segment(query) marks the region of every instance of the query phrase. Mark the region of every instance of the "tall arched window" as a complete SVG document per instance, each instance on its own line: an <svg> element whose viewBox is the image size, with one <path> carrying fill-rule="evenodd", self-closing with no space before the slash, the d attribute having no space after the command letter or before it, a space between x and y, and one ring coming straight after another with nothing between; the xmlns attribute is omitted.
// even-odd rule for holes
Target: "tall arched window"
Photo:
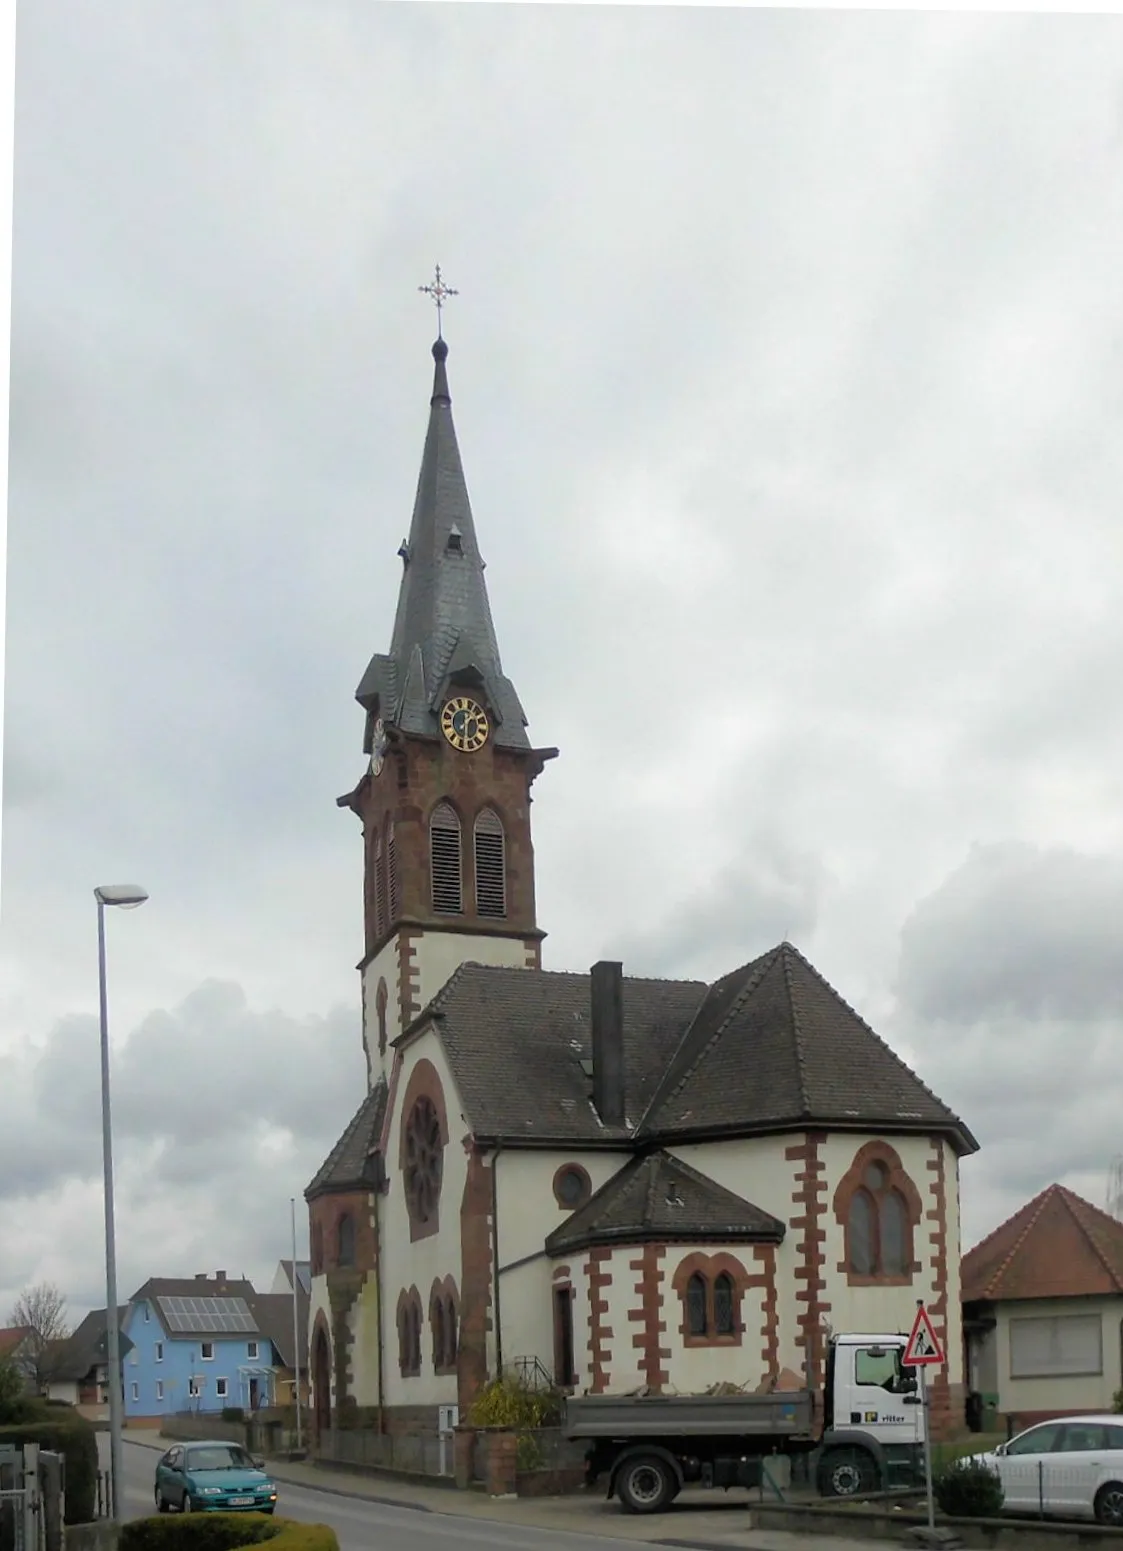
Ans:
<svg viewBox="0 0 1123 1551"><path fill-rule="evenodd" d="M373 861L374 875L374 899L375 933L380 938L386 929L386 880L385 876L382 835L380 831L375 837Z"/></svg>
<svg viewBox="0 0 1123 1551"><path fill-rule="evenodd" d="M337 1262L340 1267L353 1267L355 1262L355 1241L354 1218L348 1213L344 1213L339 1220L337 1230Z"/></svg>
<svg viewBox="0 0 1123 1551"><path fill-rule="evenodd" d="M718 1335L732 1335L735 1329L734 1318L734 1283L728 1273L722 1272L715 1278L713 1290L714 1322L714 1332Z"/></svg>
<svg viewBox="0 0 1123 1551"><path fill-rule="evenodd" d="M905 1169L896 1150L887 1142L879 1139L860 1146L849 1169L840 1181L833 1198L836 1219L845 1231L845 1258L837 1268L847 1273L851 1286L882 1282L897 1285L906 1285L920 1268L914 1261L914 1232L922 1217L923 1206L918 1190Z"/></svg>
<svg viewBox="0 0 1123 1551"><path fill-rule="evenodd" d="M705 1278L699 1273L695 1273L690 1276L687 1286L686 1296L687 1330L690 1335L705 1335L707 1327L707 1286Z"/></svg>
<svg viewBox="0 0 1123 1551"><path fill-rule="evenodd" d="M474 829L475 884L477 913L483 917L501 918L506 915L505 838L502 822L495 811L486 807L476 818Z"/></svg>
<svg viewBox="0 0 1123 1551"><path fill-rule="evenodd" d="M384 1056L386 1051L388 1038L387 1021L388 999L388 991L385 978L380 978L376 993L376 1013L378 1029L378 1050L380 1056Z"/></svg>
<svg viewBox="0 0 1123 1551"><path fill-rule="evenodd" d="M312 1236L312 1269L313 1275L321 1275L324 1271L324 1257L323 1228L321 1223L317 1222L313 1225Z"/></svg>
<svg viewBox="0 0 1123 1551"><path fill-rule="evenodd" d="M430 842L432 897L434 911L444 914L459 914L462 910L462 870L460 821L454 809L445 801L435 808L430 821Z"/></svg>

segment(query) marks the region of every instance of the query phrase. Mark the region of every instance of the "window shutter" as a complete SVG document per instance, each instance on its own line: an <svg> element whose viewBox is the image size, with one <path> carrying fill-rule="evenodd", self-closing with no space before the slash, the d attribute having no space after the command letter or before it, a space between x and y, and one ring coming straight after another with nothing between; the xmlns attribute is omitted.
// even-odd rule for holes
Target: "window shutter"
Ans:
<svg viewBox="0 0 1123 1551"><path fill-rule="evenodd" d="M381 936L386 928L386 882L383 858L383 842L381 832L375 837L374 854L374 875L375 925L376 936Z"/></svg>
<svg viewBox="0 0 1123 1551"><path fill-rule="evenodd" d="M439 914L460 914L462 907L461 832L459 818L448 803L441 803L434 811L430 823L431 874L433 907Z"/></svg>
<svg viewBox="0 0 1123 1551"><path fill-rule="evenodd" d="M392 820L387 829L387 852L386 863L388 882L389 909L391 922L396 921L401 913L400 882L398 870L395 831Z"/></svg>
<svg viewBox="0 0 1123 1551"><path fill-rule="evenodd" d="M505 863L505 837L502 823L499 817L491 808L483 810L477 817L474 829L474 846L477 913L481 916L499 918L506 916Z"/></svg>
<svg viewBox="0 0 1123 1551"><path fill-rule="evenodd" d="M1103 1372L1102 1337L1102 1316L1088 1315L1028 1318L1016 1318L1009 1321L1011 1378L1096 1375Z"/></svg>

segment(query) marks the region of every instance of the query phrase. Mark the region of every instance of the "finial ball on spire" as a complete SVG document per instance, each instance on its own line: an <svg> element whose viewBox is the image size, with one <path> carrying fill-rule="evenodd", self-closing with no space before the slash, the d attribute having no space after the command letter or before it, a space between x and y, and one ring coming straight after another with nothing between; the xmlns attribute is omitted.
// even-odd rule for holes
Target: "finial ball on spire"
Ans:
<svg viewBox="0 0 1123 1551"><path fill-rule="evenodd" d="M441 338L434 342L432 349L432 354L436 362L442 363L446 360L448 353L448 344Z"/></svg>

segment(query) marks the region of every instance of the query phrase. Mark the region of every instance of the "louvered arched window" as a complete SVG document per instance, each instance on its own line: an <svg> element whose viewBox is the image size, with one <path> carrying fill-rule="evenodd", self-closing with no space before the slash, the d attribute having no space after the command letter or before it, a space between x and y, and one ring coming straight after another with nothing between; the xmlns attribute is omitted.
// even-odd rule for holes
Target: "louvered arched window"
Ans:
<svg viewBox="0 0 1123 1551"><path fill-rule="evenodd" d="M400 892L400 881L397 860L397 853L394 822L390 820L387 825L386 858L386 872L390 922L396 921L400 914L401 905Z"/></svg>
<svg viewBox="0 0 1123 1551"><path fill-rule="evenodd" d="M375 933L380 938L386 929L386 882L383 852L383 839L380 832L375 836L373 861L374 875L374 899Z"/></svg>
<svg viewBox="0 0 1123 1551"><path fill-rule="evenodd" d="M502 822L495 811L486 807L476 818L474 829L474 848L476 903L477 913L483 917L503 918L506 914L505 861L505 837Z"/></svg>
<svg viewBox="0 0 1123 1551"><path fill-rule="evenodd" d="M443 802L435 808L430 821L430 845L433 910L443 914L459 914L462 910L462 883L461 830L459 818L449 803Z"/></svg>

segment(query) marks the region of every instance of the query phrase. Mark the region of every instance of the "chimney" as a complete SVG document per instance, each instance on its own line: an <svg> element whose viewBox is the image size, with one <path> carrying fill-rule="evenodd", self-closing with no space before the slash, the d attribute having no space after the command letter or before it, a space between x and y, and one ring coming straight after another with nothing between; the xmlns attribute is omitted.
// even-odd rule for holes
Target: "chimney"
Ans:
<svg viewBox="0 0 1123 1551"><path fill-rule="evenodd" d="M625 1120L625 1069L624 1065L622 963L601 961L591 967L591 1023L593 1078L593 1101L603 1125L622 1126Z"/></svg>
<svg viewBox="0 0 1123 1551"><path fill-rule="evenodd" d="M226 1271L224 1269L216 1271L216 1281L220 1284L224 1284L226 1281Z"/></svg>

